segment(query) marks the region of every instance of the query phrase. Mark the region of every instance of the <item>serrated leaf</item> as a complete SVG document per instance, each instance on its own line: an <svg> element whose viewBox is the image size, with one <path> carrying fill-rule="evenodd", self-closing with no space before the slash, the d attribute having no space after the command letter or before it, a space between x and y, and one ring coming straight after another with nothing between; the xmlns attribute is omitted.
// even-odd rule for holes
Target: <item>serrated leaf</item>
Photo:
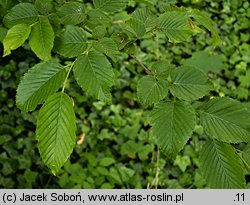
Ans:
<svg viewBox="0 0 250 205"><path fill-rule="evenodd" d="M171 157L175 157L178 153L184 146L187 142L191 135L196 123L196 118L195 113L191 105L186 102L176 101L174 102L163 102L156 105L153 110L151 116L152 131L154 136L155 136L159 145L166 155Z"/></svg>
<svg viewBox="0 0 250 205"><path fill-rule="evenodd" d="M160 80L167 80L169 76L173 69L173 67L170 63L170 62L163 60L159 60L161 61L158 61L152 64L151 68L150 69L159 81Z"/></svg>
<svg viewBox="0 0 250 205"><path fill-rule="evenodd" d="M146 106L150 105L154 103L158 103L158 102L166 97L168 92L168 85L167 81L163 80L158 81L154 76L143 76L139 81L137 87L137 94L139 102L143 105Z"/></svg>
<svg viewBox="0 0 250 205"><path fill-rule="evenodd" d="M35 6L38 11L43 14L47 14L51 11L53 7L52 2L52 0L36 0L35 2Z"/></svg>
<svg viewBox="0 0 250 205"><path fill-rule="evenodd" d="M45 16L41 16L40 15L39 20L32 28L31 33L29 39L29 43L32 50L41 60L48 61L51 57L51 51L54 45L54 32L50 23L47 17Z"/></svg>
<svg viewBox="0 0 250 205"><path fill-rule="evenodd" d="M233 143L248 142L250 138L250 114L243 104L237 101L224 96L223 98L218 98L212 99L200 108L203 110L200 116L200 120L205 132L212 137L219 140L224 142Z"/></svg>
<svg viewBox="0 0 250 205"><path fill-rule="evenodd" d="M223 189L241 189L245 188L245 180L242 168L238 157L237 157L235 149L230 145L225 143L214 140L210 140L205 144L201 150L200 155L200 164L202 172L206 179L208 184L209 184L210 188Z"/></svg>
<svg viewBox="0 0 250 205"><path fill-rule="evenodd" d="M8 30L7 34L3 41L4 49L4 55L2 56L6 56L10 54L12 49L13 50L14 50L21 46L26 40L29 36L31 30L31 26L26 24L18 24L12 27L12 28Z"/></svg>
<svg viewBox="0 0 250 205"><path fill-rule="evenodd" d="M109 13L116 12L122 9L127 5L128 1L129 0L93 0L93 1L95 8L98 8L104 11Z"/></svg>
<svg viewBox="0 0 250 205"><path fill-rule="evenodd" d="M140 21L144 24L146 28L150 27L154 27L158 25L157 24L158 19L152 14L148 8L138 8L140 9L136 9L132 14L132 17Z"/></svg>
<svg viewBox="0 0 250 205"><path fill-rule="evenodd" d="M212 35L213 43L215 47L219 45L221 41L217 31L216 32L215 26L214 28L211 20L210 18L205 15L200 11L196 9L191 9L193 10L189 10L189 16L194 18L197 22L203 26L208 30L210 31Z"/></svg>
<svg viewBox="0 0 250 205"><path fill-rule="evenodd" d="M94 50L92 50L87 53L83 55L79 56L75 62L74 67L73 69L75 78L80 87L87 93L92 96L96 98L105 102L110 103L111 101L110 87L113 85L114 75L111 65L107 59L104 55Z"/></svg>
<svg viewBox="0 0 250 205"><path fill-rule="evenodd" d="M117 33L113 33L111 37L116 43L118 45L118 49L120 50L127 46L130 42L131 44L131 40L126 33L116 32Z"/></svg>
<svg viewBox="0 0 250 205"><path fill-rule="evenodd" d="M20 83L17 90L17 94L16 101L17 105L21 110L25 112L32 111L36 108L37 105L42 103L51 95L57 91L60 86L63 82L65 78L66 73L64 67L54 61L49 62L44 62L37 64L33 67L25 74Z"/></svg>
<svg viewBox="0 0 250 205"><path fill-rule="evenodd" d="M105 37L101 39L94 44L94 48L100 52L104 53L106 55L112 59L112 60L116 61L116 59L115 58L118 53L118 47L114 40L110 38Z"/></svg>
<svg viewBox="0 0 250 205"><path fill-rule="evenodd" d="M3 20L5 25L10 28L11 27L18 24L28 24L30 25L36 22L38 18L38 13L33 5L29 3L19 3L11 9L9 13L5 16Z"/></svg>
<svg viewBox="0 0 250 205"><path fill-rule="evenodd" d="M137 38L139 39L143 37L144 36L146 32L146 28L144 24L140 21L134 18L131 18L129 21L128 20L124 26L124 28L127 32L128 30L128 34L132 34L133 35Z"/></svg>
<svg viewBox="0 0 250 205"><path fill-rule="evenodd" d="M203 72L196 68L187 66L184 66L179 68L174 71L172 77L172 81L169 88L171 92L174 96L184 100L190 101L198 99L204 96L209 93L209 92L212 88L212 84L211 83Z"/></svg>
<svg viewBox="0 0 250 205"><path fill-rule="evenodd" d="M99 9L93 9L91 10L87 13L88 17L87 24L89 28L94 30L97 26L98 25L106 26L110 24L111 20L110 16L101 10Z"/></svg>
<svg viewBox="0 0 250 205"><path fill-rule="evenodd" d="M184 64L182 65L192 66L196 67L206 72L206 73L210 71L215 72L213 73L218 73L222 70L225 69L225 66L223 62L224 60L223 55L213 55L206 51L199 51L194 53L193 53L191 58L187 59L182 62Z"/></svg>
<svg viewBox="0 0 250 205"><path fill-rule="evenodd" d="M59 9L59 13L58 13L61 18L63 24L67 24L74 25L81 23L86 19L85 8L84 4L83 3L75 2L67 2Z"/></svg>
<svg viewBox="0 0 250 205"><path fill-rule="evenodd" d="M64 93L56 93L48 98L48 99L42 107L39 113L37 124L36 136L38 141L38 148L41 156L44 162L51 170L55 176L66 161L69 157L73 150L75 143L76 138L75 134L76 128L76 124L72 101L69 96Z"/></svg>
<svg viewBox="0 0 250 205"><path fill-rule="evenodd" d="M60 34L60 36L55 38L55 45L54 50L61 55L67 57L75 57L83 53L87 48L87 44L86 42L87 38L85 32L82 28L74 26L68 25L63 33Z"/></svg>
<svg viewBox="0 0 250 205"><path fill-rule="evenodd" d="M242 159L246 169L248 172L249 174L250 172L250 144L248 143L242 152Z"/></svg>
<svg viewBox="0 0 250 205"><path fill-rule="evenodd" d="M170 12L167 12L163 14L160 15L158 20L158 24L157 28L161 31L165 33L165 34L169 39L170 42L181 42L186 40L193 35L193 30L189 23L187 15L183 12L173 11Z"/></svg>

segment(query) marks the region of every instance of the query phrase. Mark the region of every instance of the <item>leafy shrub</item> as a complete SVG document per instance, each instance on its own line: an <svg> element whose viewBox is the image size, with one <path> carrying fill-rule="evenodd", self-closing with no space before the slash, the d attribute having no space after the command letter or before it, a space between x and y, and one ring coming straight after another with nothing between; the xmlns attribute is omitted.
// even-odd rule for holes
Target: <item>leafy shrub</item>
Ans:
<svg viewBox="0 0 250 205"><path fill-rule="evenodd" d="M24 76L17 89L17 106L24 112L34 111L38 105L45 102L39 112L37 123L36 137L39 151L43 160L54 174L58 173L61 167L72 153L76 139L75 134L77 126L73 106L77 99L68 96L79 95L79 91L71 94L71 87L68 82L73 83L70 74L72 70L77 83L86 94L102 101L93 103L94 107L101 113L95 112L88 113L92 125L80 123L83 134L78 142L85 141L85 135L91 126L95 127L96 119L99 115L107 125L114 127L112 133L109 129L99 128L98 140L117 140L117 145L121 147L120 154L133 159L136 155L141 160L147 159L155 143L159 145L162 153L175 159L175 163L184 173L183 177L184 187L192 183L190 175L186 170L190 163L190 157L177 155L182 150L191 152L206 179L209 186L213 188L244 188L245 182L243 170L239 156L247 164L241 154L236 155L235 148L230 144L248 142L249 134L249 112L246 107L239 102L227 97L213 97L209 92L213 89L213 85L206 75L207 70L219 74L223 65L221 57L215 57L208 52L196 53L204 58L218 59L214 62L216 68L210 69L204 61L200 64L199 57L194 55L190 60L183 61L181 67L165 60L165 50L161 50L166 41L166 36L170 42L175 43L187 40L191 36L202 31L198 25L205 28L211 32L213 43L216 47L220 40L209 18L198 10L174 7L167 4L163 6L163 10L160 15L154 14L156 8L162 6L154 2L152 6L138 8L130 15L121 11L127 5L127 1L119 1L106 3L96 0L92 4L73 1L65 3L59 1L37 0L34 5L30 3L21 3L14 5L5 2L2 6L10 6L11 10L3 17L3 22L9 29L6 35L6 29L2 28L4 51L4 56L8 55L23 44L28 38L30 49L43 61L32 66ZM103 188L112 188L116 185L130 187L130 182L139 182L134 187L141 187L146 185L140 183L140 175L135 174L134 170L121 165L107 169L111 165L115 163L115 159L109 154L97 158L90 153L85 156L89 163L87 171L80 167L78 163L70 165L68 160L65 169L72 177L65 173L61 176L59 183L61 187L72 187L79 179L86 178L79 186L86 188L97 186ZM102 109L112 102L110 89L113 85L120 86L125 83L122 75L128 73L120 67L122 60L129 63L128 67L133 75L141 76L136 85L138 100L144 107L149 107L153 109L144 123L132 112L132 117L127 115L126 109L111 104L105 113ZM195 146L184 146L189 140L194 141L200 138L199 143L204 144L199 152L191 151ZM139 131L142 124L150 122L152 128L149 132ZM169 187L178 185L164 184L164 177L160 180L154 176L155 184ZM197 187L204 186L201 175L196 174L195 183ZM114 138L118 134L126 136L132 133L131 140L126 141ZM164 167L166 163L157 158L157 170ZM93 149L98 142L91 137L88 146ZM99 177L96 183L91 177L87 177L90 170L94 175ZM133 99L130 103L134 104L135 96L133 92L127 92L128 97ZM86 119L87 113L80 111L80 119ZM148 45L155 48L148 52L143 51ZM142 68L135 68L134 62L138 64ZM82 97L82 103L90 99ZM136 143L135 138L139 136L140 141ZM177 47L173 47L173 51L178 52ZM108 179L111 183L104 183ZM120 96L119 92L112 91ZM148 141L148 136L153 139ZM159 158L160 149L157 152Z"/></svg>

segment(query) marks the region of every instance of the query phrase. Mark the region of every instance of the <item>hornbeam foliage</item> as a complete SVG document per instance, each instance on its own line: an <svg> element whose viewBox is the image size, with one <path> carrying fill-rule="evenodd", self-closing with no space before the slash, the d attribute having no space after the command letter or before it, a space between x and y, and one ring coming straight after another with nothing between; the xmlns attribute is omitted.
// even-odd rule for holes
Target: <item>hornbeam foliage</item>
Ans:
<svg viewBox="0 0 250 205"><path fill-rule="evenodd" d="M161 55L156 56L157 62L141 62L137 54L140 50L140 40L146 38L157 39L158 36L163 36L171 42L176 43L185 41L195 35L204 35L203 29L210 33L215 47L220 44L220 38L211 20L199 10L168 5L164 8L162 13L154 14L154 1L148 6L141 7L133 11L129 8L130 15L125 15L118 13L125 10L129 0L96 0L86 3L82 1L56 1L46 0L24 1L14 3L2 20L8 31L3 41L4 51L3 56L14 55L14 50L25 44L25 49L30 48L41 61L30 68L21 80L17 90L16 101L17 106L24 112L34 111L39 104L43 104L39 112L37 124L36 136L38 143L38 148L42 159L56 176L74 149L75 141L76 122L73 107L73 101L67 93L70 86L67 82L69 76L75 78L76 82L82 90L82 95L87 95L107 103L112 104L111 88L116 84L117 69L117 62L127 57L127 63L132 57L144 71L145 75L138 80L137 89L138 103L152 110L150 116L151 133L165 156L174 158L181 151L192 135L196 125L202 126L204 131L202 139L206 141L200 153L200 168L210 188L245 188L243 166L249 159L249 149L244 151L242 157L236 154L233 143L249 143L250 137L250 113L241 103L228 97L207 97L212 95L213 86L208 77L198 66L188 65L182 62L183 66L177 67L161 58ZM156 40L155 44L160 42Z"/></svg>

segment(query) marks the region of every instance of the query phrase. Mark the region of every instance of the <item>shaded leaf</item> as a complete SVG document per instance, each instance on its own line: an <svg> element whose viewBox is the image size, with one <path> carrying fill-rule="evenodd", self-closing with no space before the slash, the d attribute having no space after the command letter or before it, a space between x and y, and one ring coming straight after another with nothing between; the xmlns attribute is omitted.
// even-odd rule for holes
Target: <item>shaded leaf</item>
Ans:
<svg viewBox="0 0 250 205"><path fill-rule="evenodd" d="M230 145L225 143L214 140L210 140L205 144L201 150L200 155L200 164L202 172L206 179L208 184L209 184L210 188L223 189L241 189L245 188L245 180L242 168L238 157L237 157L235 149Z"/></svg>
<svg viewBox="0 0 250 205"><path fill-rule="evenodd" d="M44 162L51 170L55 176L66 161L69 157L73 150L75 143L76 138L75 133L76 127L75 116L72 101L69 96L64 93L56 93L48 98L48 99L42 107L39 113L37 124L36 136L38 141L38 148L42 158Z"/></svg>
<svg viewBox="0 0 250 205"><path fill-rule="evenodd" d="M8 30L9 29L3 28L5 27L0 26L0 42L3 43L3 41L7 34Z"/></svg>
<svg viewBox="0 0 250 205"><path fill-rule="evenodd" d="M35 2L35 6L38 11L43 14L48 14L50 11L51 13L52 7L53 9L52 0L36 0Z"/></svg>
<svg viewBox="0 0 250 205"><path fill-rule="evenodd" d="M37 105L43 103L49 96L57 91L63 82L65 78L66 73L64 67L54 61L49 62L44 62L37 64L33 67L25 74L20 83L17 90L17 94L16 101L17 105L21 110L25 112L32 111L36 108Z"/></svg>
<svg viewBox="0 0 250 205"><path fill-rule="evenodd" d="M75 78L77 82L84 91L94 97L105 102L111 103L111 99L110 88L113 84L114 74L111 65L105 56L97 51L92 50L90 51L80 56L79 56L75 62L74 67L73 69Z"/></svg>
<svg viewBox="0 0 250 205"><path fill-rule="evenodd" d="M156 105L151 113L151 117L152 131L157 140L159 145L166 155L171 157L175 157L178 153L184 146L187 142L191 135L196 123L196 118L195 113L191 105L185 102L178 101L174 102L163 102Z"/></svg>
<svg viewBox="0 0 250 205"><path fill-rule="evenodd" d="M250 172L250 143L248 143L242 152L242 159L246 169L248 172L249 174Z"/></svg>
<svg viewBox="0 0 250 205"><path fill-rule="evenodd" d="M209 93L209 92L212 88L212 84L211 83L203 72L198 69L192 67L186 66L184 66L177 69L173 72L172 78L172 82L169 88L172 94L177 97L184 100L190 101L198 99L204 96Z"/></svg>
<svg viewBox="0 0 250 205"><path fill-rule="evenodd" d="M104 11L109 13L116 12L122 9L127 5L128 1L129 0L93 0L93 1L95 8L98 8Z"/></svg>
<svg viewBox="0 0 250 205"><path fill-rule="evenodd" d="M74 26L68 25L63 33L60 34L60 36L55 38L55 45L54 50L61 55L67 57L75 57L81 54L87 49L87 45L86 40L87 40L85 32L82 28Z"/></svg>
<svg viewBox="0 0 250 205"><path fill-rule="evenodd" d="M221 141L231 143L248 142L250 138L250 114L243 104L237 101L224 96L223 98L218 98L212 99L200 108L203 110L200 117L201 124L203 127L205 132L212 137Z"/></svg>
<svg viewBox="0 0 250 205"><path fill-rule="evenodd" d="M137 9L132 13L132 17L142 22L146 28L150 27L154 27L157 26L157 21L158 21L157 17L152 14L149 9L145 7L146 8L141 8Z"/></svg>
<svg viewBox="0 0 250 205"><path fill-rule="evenodd" d="M212 35L213 43L215 47L219 45L221 41L217 31L216 30L212 23L211 19L204 14L200 11L196 9L191 9L193 10L189 10L189 16L194 18L197 22L203 26L208 30L210 31Z"/></svg>
<svg viewBox="0 0 250 205"><path fill-rule="evenodd" d="M202 70L206 72L213 71L211 72L217 73L221 72L225 68L223 55L213 55L206 51L198 51L194 53L193 53L191 58L182 61L183 65L192 66L193 66Z"/></svg>
<svg viewBox="0 0 250 205"><path fill-rule="evenodd" d="M159 81L160 80L167 80L170 74L173 70L173 65L170 64L170 62L163 60L159 60L161 61L158 61L152 64L151 68L150 69Z"/></svg>
<svg viewBox="0 0 250 205"><path fill-rule="evenodd" d="M146 31L145 25L140 21L134 18L131 18L129 21L128 20L124 26L124 27L128 32L128 34L133 35L137 38L139 39L143 37L145 35Z"/></svg>
<svg viewBox="0 0 250 205"><path fill-rule="evenodd" d="M104 38L101 39L94 44L94 48L100 52L104 53L106 55L112 59L112 60L116 61L116 58L115 58L118 53L118 47L114 40L113 39L104 37Z"/></svg>
<svg viewBox="0 0 250 205"><path fill-rule="evenodd" d="M10 28L11 27L18 24L28 24L30 25L34 23L38 20L38 13L33 5L29 3L19 3L11 9L9 13L5 16L3 20L5 25Z"/></svg>
<svg viewBox="0 0 250 205"><path fill-rule="evenodd" d="M54 43L54 32L47 17L43 16L41 16L40 15L39 20L32 28L29 40L29 43L32 50L41 60L48 61L51 57L51 51L53 47Z"/></svg>
<svg viewBox="0 0 250 205"><path fill-rule="evenodd" d="M83 3L75 2L67 2L59 9L59 13L58 13L61 18L63 24L67 24L74 25L81 23L85 20L86 17L84 4Z"/></svg>
<svg viewBox="0 0 250 205"><path fill-rule="evenodd" d="M12 28L8 30L7 34L3 41L4 49L4 55L2 56L6 56L10 54L12 49L13 50L14 50L21 46L26 40L29 36L31 30L31 26L26 24L18 24L12 27Z"/></svg>
<svg viewBox="0 0 250 205"><path fill-rule="evenodd" d="M161 31L164 32L169 39L170 42L181 42L187 40L193 33L192 27L189 24L188 18L186 14L184 12L172 11L171 12L167 12L163 14L160 15L158 20L158 24L157 28Z"/></svg>
<svg viewBox="0 0 250 205"><path fill-rule="evenodd" d="M163 80L158 81L155 77L151 76L143 76L139 81L137 87L137 94L139 102L143 105L146 106L153 104L158 102L167 96L168 90L168 85L167 81Z"/></svg>

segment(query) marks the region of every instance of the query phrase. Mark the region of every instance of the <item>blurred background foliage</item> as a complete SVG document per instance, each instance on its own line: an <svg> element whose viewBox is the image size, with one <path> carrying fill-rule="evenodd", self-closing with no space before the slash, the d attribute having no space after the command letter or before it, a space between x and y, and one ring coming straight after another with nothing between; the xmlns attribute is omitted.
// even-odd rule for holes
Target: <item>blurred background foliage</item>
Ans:
<svg viewBox="0 0 250 205"><path fill-rule="evenodd" d="M188 143L175 160L171 160L162 154L154 142L148 123L148 112L136 100L136 85L139 78L145 74L142 68L137 64L135 60L125 55L120 57L119 62L113 62L117 77L116 84L112 89L113 105L106 105L84 95L84 94L72 78L69 82L68 92L74 101L77 120L77 143L73 153L57 177L53 176L40 159L35 138L35 128L37 112L30 114L23 114L15 107L15 97L17 86L23 74L33 65L39 61L29 49L27 44L12 52L9 57L1 58L0 65L0 188L157 188L207 188L206 184L200 173L198 159L199 151L202 145L204 137L201 127L196 127L196 131ZM220 1L198 0L130 0L126 11L115 14L114 19L124 18L136 8L145 5L153 7L155 12L163 11L169 3L181 6L196 8L203 11L214 21L222 41L218 48L214 49L208 32L191 38L188 42L177 44L168 43L165 36L155 34L154 38L150 35L141 40L138 50L130 50L146 65L161 58L170 61L176 65L187 64L202 67L208 74L214 85L215 89L210 96L230 96L243 102L250 108L250 35L249 31L250 25L250 3L246 0L230 0ZM1 0L0 14L2 19L10 7L19 2L34 2L30 0L14 1ZM5 36L6 30L2 24L0 28L0 41ZM247 185L250 189L250 174L246 170ZM2 57L3 47L1 43L0 49Z"/></svg>

